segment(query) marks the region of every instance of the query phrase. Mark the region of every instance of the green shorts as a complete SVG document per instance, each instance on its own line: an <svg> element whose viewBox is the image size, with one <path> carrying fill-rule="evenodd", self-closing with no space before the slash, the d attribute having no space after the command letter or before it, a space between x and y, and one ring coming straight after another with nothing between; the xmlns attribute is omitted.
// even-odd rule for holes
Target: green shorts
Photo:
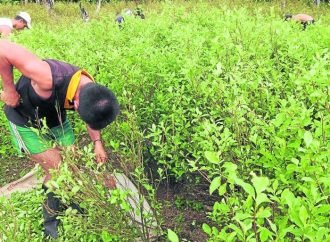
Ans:
<svg viewBox="0 0 330 242"><path fill-rule="evenodd" d="M74 144L74 135L73 130L69 121L65 120L62 125L54 127L50 129L46 132L41 132L37 129L28 127L17 126L11 122L9 122L10 131L12 136L12 140L15 146L21 155L22 153L29 154L38 154L43 152L57 145L62 146L68 146Z"/></svg>

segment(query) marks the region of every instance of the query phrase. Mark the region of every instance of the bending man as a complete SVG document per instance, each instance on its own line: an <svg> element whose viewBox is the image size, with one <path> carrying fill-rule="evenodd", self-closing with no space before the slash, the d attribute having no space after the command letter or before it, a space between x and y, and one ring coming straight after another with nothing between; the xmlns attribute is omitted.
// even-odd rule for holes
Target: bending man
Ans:
<svg viewBox="0 0 330 242"><path fill-rule="evenodd" d="M291 19L294 21L299 23L303 25L303 29L305 30L307 26L307 25L312 24L316 23L315 22L314 18L312 16L305 14L301 14L293 15L288 13L286 14L285 15L285 21L287 21Z"/></svg>
<svg viewBox="0 0 330 242"><path fill-rule="evenodd" d="M7 18L0 18L0 33L2 37L6 37L11 33L13 29L19 30L23 30L25 28L31 28L31 19L30 15L26 12L19 12L13 19Z"/></svg>
<svg viewBox="0 0 330 242"><path fill-rule="evenodd" d="M54 60L42 60L23 47L5 40L0 40L0 73L3 83L3 92L1 97L5 104L5 113L9 123L14 142L19 151L28 154L33 161L41 165L46 174L45 183L51 178L49 170L59 168L61 160L60 149L49 146L49 140L54 140L60 147L74 144L74 136L70 123L66 117L66 110L75 110L86 124L89 135L94 144L94 151L98 162L107 162L107 155L101 140L100 130L112 122L119 112L119 106L115 96L108 88L95 83L92 77L85 71L73 65ZM45 224L45 234L54 237L58 237L57 230L58 220L44 209ZM48 194L48 207L56 211L59 206L59 202L52 194ZM15 86L13 79L13 67L17 68L22 74ZM45 135L39 135L34 131L46 128L50 131Z"/></svg>

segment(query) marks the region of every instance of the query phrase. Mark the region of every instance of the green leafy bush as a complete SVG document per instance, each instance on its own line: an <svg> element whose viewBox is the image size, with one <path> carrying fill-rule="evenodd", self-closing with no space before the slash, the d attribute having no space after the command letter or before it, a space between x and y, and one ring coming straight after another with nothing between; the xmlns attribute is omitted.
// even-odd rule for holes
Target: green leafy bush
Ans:
<svg viewBox="0 0 330 242"><path fill-rule="evenodd" d="M146 5L147 18L143 20L127 17L123 28L119 29L114 22L115 11L112 5L103 7L99 15L92 15L90 22L84 23L80 20L77 6L73 4L57 4L51 16L42 7L28 6L36 13L33 30L20 32L12 40L21 43L43 58L54 58L73 63L90 71L98 82L108 86L118 95L122 112L116 123L103 131L105 145L119 154L122 167L128 171L134 171L137 178L144 181L143 186L154 195L154 191L142 175L146 167L156 165L161 179L168 175L177 180L193 181L197 173L210 182L210 193L215 194L218 200L209 216L213 222L202 226L210 241L324 241L330 240L329 207L330 184L329 174L330 101L329 85L330 75L329 64L330 52L329 9L325 6L315 9L294 1L288 3L287 10L311 10L317 19L316 24L301 32L301 25L282 21L282 10L268 2L259 3L247 2L216 2L161 3ZM32 212L21 205L21 197L14 197L11 203L2 200L4 209L0 224L5 224L5 217L10 216L10 225L19 237L31 227L31 240L40 238L40 210L34 202L40 202L42 195L34 196L27 194L31 201ZM96 218L91 216L89 223L73 219L70 209L63 218L67 239L82 237L86 240L129 238L120 233L96 232L88 226L94 224ZM83 133L86 128L76 115L71 115L76 133ZM2 153L13 154L6 141L1 139ZM15 216L26 216L21 225L11 216L13 210ZM168 230L169 240L176 241L178 237L172 230ZM78 227L77 232L70 231L73 224ZM7 232L6 239L14 235ZM119 205L121 195L117 194ZM83 205L90 206L90 200ZM107 227L102 231L112 231ZM2 6L8 11L8 6Z"/></svg>

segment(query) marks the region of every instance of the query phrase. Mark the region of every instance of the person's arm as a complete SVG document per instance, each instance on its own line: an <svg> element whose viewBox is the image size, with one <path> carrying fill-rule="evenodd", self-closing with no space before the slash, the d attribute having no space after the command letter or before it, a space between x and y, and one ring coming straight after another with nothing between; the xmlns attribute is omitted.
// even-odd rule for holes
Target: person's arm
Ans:
<svg viewBox="0 0 330 242"><path fill-rule="evenodd" d="M5 49L1 47L3 47L4 46L0 44L0 76L2 80L2 83L3 91L1 94L1 100L5 102L8 105L14 107L18 105L19 101L19 94L17 93L15 85L13 79L13 66L9 63L4 54Z"/></svg>
<svg viewBox="0 0 330 242"><path fill-rule="evenodd" d="M10 27L6 26L2 25L4 26L0 26L0 29L1 37L5 38L9 36L12 30Z"/></svg>
<svg viewBox="0 0 330 242"><path fill-rule="evenodd" d="M8 105L14 107L18 105L19 101L19 96L16 90L13 78L13 67L17 68L23 75L29 78L38 85L39 90L44 91L51 90L52 86L52 79L50 67L47 63L43 61L23 47L4 39L0 41L0 75L3 83L3 87L4 91L1 96L3 101Z"/></svg>
<svg viewBox="0 0 330 242"><path fill-rule="evenodd" d="M94 146L94 152L96 156L96 161L100 163L103 163L108 161L108 157L106 152L103 146L103 143L101 139L101 134L99 130L96 130L92 129L87 125L88 134L93 142Z"/></svg>

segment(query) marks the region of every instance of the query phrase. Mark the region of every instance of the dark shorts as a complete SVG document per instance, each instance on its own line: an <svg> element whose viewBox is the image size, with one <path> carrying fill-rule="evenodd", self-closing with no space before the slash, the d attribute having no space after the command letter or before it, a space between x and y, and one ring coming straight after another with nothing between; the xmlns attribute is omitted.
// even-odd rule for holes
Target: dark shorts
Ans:
<svg viewBox="0 0 330 242"><path fill-rule="evenodd" d="M62 125L45 130L40 130L35 128L18 126L9 121L10 132L12 136L12 140L19 153L32 154L38 154L43 152L53 147L58 146L71 146L74 142L74 134L70 123L67 119Z"/></svg>

